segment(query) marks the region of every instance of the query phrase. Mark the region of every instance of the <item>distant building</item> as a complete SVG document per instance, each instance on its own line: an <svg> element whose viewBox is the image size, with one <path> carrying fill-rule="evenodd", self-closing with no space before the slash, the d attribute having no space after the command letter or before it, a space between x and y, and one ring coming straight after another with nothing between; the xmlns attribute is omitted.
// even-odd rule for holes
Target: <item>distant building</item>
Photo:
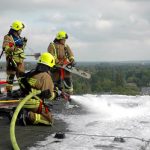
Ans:
<svg viewBox="0 0 150 150"><path fill-rule="evenodd" d="M150 95L150 87L142 87L141 90L141 95Z"/></svg>

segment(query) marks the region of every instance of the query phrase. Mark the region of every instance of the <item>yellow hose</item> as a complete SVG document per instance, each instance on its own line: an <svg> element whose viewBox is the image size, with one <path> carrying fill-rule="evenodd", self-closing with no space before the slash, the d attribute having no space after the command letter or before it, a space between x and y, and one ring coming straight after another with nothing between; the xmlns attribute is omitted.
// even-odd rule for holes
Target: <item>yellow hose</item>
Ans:
<svg viewBox="0 0 150 150"><path fill-rule="evenodd" d="M0 103L13 103L20 102L20 100L0 100Z"/></svg>
<svg viewBox="0 0 150 150"><path fill-rule="evenodd" d="M20 150L20 149L17 143L15 133L15 126L17 117L21 109L27 101L33 97L33 96L37 96L36 95L41 93L41 91L33 90L32 91L32 92L22 100L21 101L17 107L13 115L10 126L10 138L12 145L13 149L16 150Z"/></svg>

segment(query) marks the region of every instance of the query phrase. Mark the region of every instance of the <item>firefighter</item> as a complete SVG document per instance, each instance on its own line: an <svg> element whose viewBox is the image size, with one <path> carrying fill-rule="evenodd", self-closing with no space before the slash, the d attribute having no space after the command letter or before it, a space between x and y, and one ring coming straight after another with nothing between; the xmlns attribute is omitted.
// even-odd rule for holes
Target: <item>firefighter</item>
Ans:
<svg viewBox="0 0 150 150"><path fill-rule="evenodd" d="M36 124L40 124L51 125L53 121L52 117L52 113L50 111L48 107L45 103L45 101L50 100L50 101L54 100L54 99L58 93L55 88L55 90L54 91L54 86L50 73L51 69L53 68L55 64L55 60L53 56L50 53L46 52L40 55L39 61L35 69L27 73L25 73L23 77L19 78L19 80L22 90L22 92L23 90L25 95L29 94L32 90L33 89L41 90L41 94L37 96L41 99L32 99L27 102L24 106L24 108L20 114L19 118L19 122L23 125L26 125L27 123Z"/></svg>
<svg viewBox="0 0 150 150"><path fill-rule="evenodd" d="M57 66L61 66L71 64L69 65L73 65L74 63L74 55L72 51L68 45L66 43L66 39L68 39L68 36L66 32L64 31L59 31L56 35L56 36L53 42L49 44L48 48L48 52L52 54L54 57L56 62L56 67L57 67L53 72L53 79L55 84L60 88L65 89L63 90L69 94L72 94L73 92L73 87L71 73L63 69L58 67Z"/></svg>
<svg viewBox="0 0 150 150"><path fill-rule="evenodd" d="M4 36L3 44L2 46L4 53L5 51L6 59L6 64L7 82L8 84L6 86L7 96L11 96L12 93L13 83L15 75L16 75L17 78L21 76L24 72L25 70L24 65L24 61L25 57L24 50L28 39L21 37L21 33L25 26L24 25L22 22L17 20L13 22L9 31L7 35Z"/></svg>

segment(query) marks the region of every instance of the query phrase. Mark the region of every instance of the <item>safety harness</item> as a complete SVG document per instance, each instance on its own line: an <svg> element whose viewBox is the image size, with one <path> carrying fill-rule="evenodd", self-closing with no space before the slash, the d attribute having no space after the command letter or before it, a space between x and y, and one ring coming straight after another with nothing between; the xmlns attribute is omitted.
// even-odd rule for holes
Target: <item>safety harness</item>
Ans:
<svg viewBox="0 0 150 150"><path fill-rule="evenodd" d="M38 108L37 113L40 114L42 113L42 106L44 106L45 112L46 113L50 112L49 111L49 107L42 101L44 100L41 100Z"/></svg>

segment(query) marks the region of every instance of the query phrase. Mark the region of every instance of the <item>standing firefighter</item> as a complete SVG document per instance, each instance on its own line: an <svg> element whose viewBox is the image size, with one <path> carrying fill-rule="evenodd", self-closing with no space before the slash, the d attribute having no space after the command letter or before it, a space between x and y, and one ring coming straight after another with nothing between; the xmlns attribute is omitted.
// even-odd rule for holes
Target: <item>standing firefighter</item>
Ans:
<svg viewBox="0 0 150 150"><path fill-rule="evenodd" d="M25 93L25 95L30 94L28 93L32 91L32 89L40 90L41 92L41 94L37 96L41 99L32 99L27 102L24 106L24 108L20 116L19 120L21 124L26 125L27 122L34 124L39 124L39 123L47 125L51 125L52 123L52 115L47 106L45 103L47 100L49 101L53 100L56 96L56 90L54 90L54 86L50 73L51 68L53 68L55 64L55 60L53 56L50 53L46 52L40 56L39 61L35 69L27 73L22 77L19 79L22 89Z"/></svg>
<svg viewBox="0 0 150 150"><path fill-rule="evenodd" d="M7 82L8 84L6 85L7 95L10 96L11 96L12 89L13 85L13 81L16 74L17 78L20 77L25 70L24 66L24 62L23 62L25 58L24 49L26 45L27 39L25 37L23 38L20 36L22 31L22 28L23 30L25 26L24 25L21 21L14 21L12 24L10 29L7 35L4 36L3 46L2 46L6 56L6 66L7 78Z"/></svg>
<svg viewBox="0 0 150 150"><path fill-rule="evenodd" d="M52 54L54 56L56 63L56 67L57 67L53 73L53 77L54 81L59 88L63 88L66 93L72 94L73 92L73 86L72 82L71 73L61 68L58 67L61 66L69 64L72 65L74 64L74 56L72 51L68 45L64 43L66 43L66 39L68 39L68 36L66 32L65 31L62 31L58 32L55 39L54 39L53 43L50 43L48 47L48 52Z"/></svg>

